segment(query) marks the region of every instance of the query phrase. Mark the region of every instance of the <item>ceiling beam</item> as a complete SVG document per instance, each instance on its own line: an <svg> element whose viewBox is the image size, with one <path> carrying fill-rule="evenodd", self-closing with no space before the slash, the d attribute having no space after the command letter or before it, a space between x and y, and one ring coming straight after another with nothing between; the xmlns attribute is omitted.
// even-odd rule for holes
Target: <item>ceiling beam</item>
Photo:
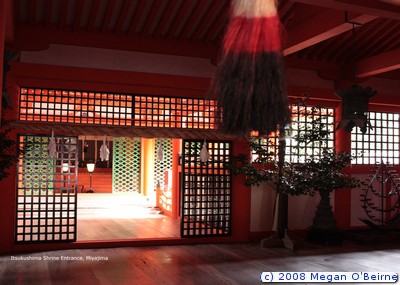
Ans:
<svg viewBox="0 0 400 285"><path fill-rule="evenodd" d="M311 18L306 20L300 24L296 25L287 31L288 36L288 45L284 50L284 55L288 55L311 46L348 31L352 29L353 25L348 22L356 22L360 24L365 24L377 18L378 17L362 14L349 13L348 18L346 23L344 13L333 10L327 10L329 11L322 12Z"/></svg>
<svg viewBox="0 0 400 285"><path fill-rule="evenodd" d="M109 27L112 15L113 15L114 9L116 9L116 0L111 0L110 2L109 0L106 10L106 12L101 25L101 31L104 32L108 32L109 29L107 28Z"/></svg>
<svg viewBox="0 0 400 285"><path fill-rule="evenodd" d="M100 0L96 0L92 1L89 18L88 23L86 28L88 31L92 31L95 30L95 22L98 10L100 4Z"/></svg>
<svg viewBox="0 0 400 285"><path fill-rule="evenodd" d="M85 3L83 2L85 1L78 1L77 4L77 8L76 6L75 12L73 24L73 29L78 30L80 29L81 25L82 16Z"/></svg>
<svg viewBox="0 0 400 285"><path fill-rule="evenodd" d="M164 54L205 58L210 58L219 51L216 46L209 44L201 44L188 41L183 42L170 40L166 41L162 39L142 38L138 35L130 37L117 37L112 34L98 33L89 33L81 31L46 29L40 27L18 26L16 32L15 45L18 49L25 50L35 50L47 48L50 43L64 45L69 45L93 47L109 49L116 49L150 53Z"/></svg>
<svg viewBox="0 0 400 285"><path fill-rule="evenodd" d="M46 0L44 14L44 25L48 27L51 23L52 9L53 5L53 1L49 0Z"/></svg>
<svg viewBox="0 0 400 285"><path fill-rule="evenodd" d="M115 28L114 31L115 34L119 34L123 33L123 27L127 17L130 6L131 5L133 5L131 1L127 0L124 0L122 8L120 13L118 17L118 20Z"/></svg>
<svg viewBox="0 0 400 285"><path fill-rule="evenodd" d="M159 0L155 0L155 1L151 7L151 10L148 17L147 17L142 30L141 32L142 36L147 37L152 33L152 30L151 29L153 25L157 25L159 20L160 20L160 17L158 16L160 12L160 8L161 10L163 6L163 1Z"/></svg>
<svg viewBox="0 0 400 285"><path fill-rule="evenodd" d="M362 78L371 76L398 69L400 69L400 48L394 50L371 57L360 60L356 64L355 70L357 78Z"/></svg>
<svg viewBox="0 0 400 285"><path fill-rule="evenodd" d="M139 3L136 7L136 9L134 12L134 16L133 16L129 27L128 34L130 35L134 35L136 32L137 27L140 21L144 15L146 8L148 2L144 1L139 1Z"/></svg>
<svg viewBox="0 0 400 285"><path fill-rule="evenodd" d="M328 8L343 11L353 12L367 14L391 19L400 20L400 6L395 5L379 1L373 0L317 0L290 0L295 2Z"/></svg>

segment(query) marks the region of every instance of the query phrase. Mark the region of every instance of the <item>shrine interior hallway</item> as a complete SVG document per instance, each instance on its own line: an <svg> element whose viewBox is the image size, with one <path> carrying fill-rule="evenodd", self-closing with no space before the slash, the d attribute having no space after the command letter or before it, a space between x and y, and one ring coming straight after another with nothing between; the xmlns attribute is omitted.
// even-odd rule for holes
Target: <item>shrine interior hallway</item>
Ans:
<svg viewBox="0 0 400 285"><path fill-rule="evenodd" d="M263 272L308 271L329 272L400 272L400 245L386 244L363 245L346 242L343 246L320 246L303 243L294 251L282 248L261 248L256 243L164 246L111 248L107 249L68 250L0 256L0 284L27 284L31 285L62 284L83 284L87 285L100 284L168 284L172 285L181 284L261 284L260 275ZM32 261L36 258L42 261Z"/></svg>

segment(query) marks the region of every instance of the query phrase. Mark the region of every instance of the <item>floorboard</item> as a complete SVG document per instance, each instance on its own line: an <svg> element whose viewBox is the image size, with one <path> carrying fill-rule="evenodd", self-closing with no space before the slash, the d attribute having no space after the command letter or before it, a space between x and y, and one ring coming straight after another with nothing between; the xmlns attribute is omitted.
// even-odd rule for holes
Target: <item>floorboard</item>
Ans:
<svg viewBox="0 0 400 285"><path fill-rule="evenodd" d="M347 242L342 246L319 246L302 243L296 251L280 248L261 248L256 243L167 246L153 247L142 247L82 250L70 250L0 256L0 284L32 285L55 284L82 284L86 285L99 284L190 284L238 284L242 285L253 284L260 284L260 274L265 271L285 272L290 271L350 272L400 272L400 245L379 245L379 249L373 250L373 246L353 244ZM66 258L80 258L83 260L43 260L47 257L55 259ZM40 258L42 261L18 260L14 259ZM306 283L289 283L293 284L308 284ZM93 258L101 259L96 262ZM349 284L362 284L360 283L345 283Z"/></svg>
<svg viewBox="0 0 400 285"><path fill-rule="evenodd" d="M100 240L133 239L160 238L180 237L180 227L179 220L171 218L159 213L158 209L153 205L144 197L136 193L121 193L115 194L92 193L88 194L78 194L77 221L77 241Z"/></svg>

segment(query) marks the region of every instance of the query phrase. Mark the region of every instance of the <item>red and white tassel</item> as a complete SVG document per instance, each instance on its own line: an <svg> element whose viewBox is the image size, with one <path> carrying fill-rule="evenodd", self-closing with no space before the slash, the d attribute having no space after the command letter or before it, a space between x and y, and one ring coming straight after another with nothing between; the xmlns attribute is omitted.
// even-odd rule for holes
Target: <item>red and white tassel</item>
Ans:
<svg viewBox="0 0 400 285"><path fill-rule="evenodd" d="M281 42L281 24L277 13L276 0L232 0L232 16L228 25L223 46L223 57L217 68L210 90L217 96L219 111L220 127L223 132L230 134L248 134L252 131L257 131L261 135L265 135L275 131L289 123L291 118L284 79Z"/></svg>

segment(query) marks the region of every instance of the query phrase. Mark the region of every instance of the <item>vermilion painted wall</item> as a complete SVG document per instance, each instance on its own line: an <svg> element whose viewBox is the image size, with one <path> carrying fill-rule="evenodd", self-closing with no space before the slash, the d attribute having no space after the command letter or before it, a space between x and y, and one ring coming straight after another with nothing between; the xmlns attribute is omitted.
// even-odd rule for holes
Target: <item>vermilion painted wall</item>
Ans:
<svg viewBox="0 0 400 285"><path fill-rule="evenodd" d="M209 79L171 75L149 74L134 72L99 70L80 68L17 63L12 63L12 69L8 76L7 82L10 87L14 107L18 106L19 87L23 86L67 89L76 90L97 90L109 92L134 93L204 98L209 84ZM109 241L86 243L66 243L42 245L14 245L15 202L15 192L16 187L15 168L11 168L12 175L7 179L0 182L0 188L5 190L1 192L0 207L0 228L2 229L0 237L0 253L17 251L71 248L113 246L117 245L130 244L130 241L116 242ZM233 226L232 237L224 238L190 239L177 241L168 241L172 243L188 243L230 241L244 241L249 240L250 206L250 189L244 186L240 177L233 177L233 184L232 218ZM233 153L244 152L247 146L244 141L234 141L233 146ZM17 109L16 108L9 113L12 120L17 120ZM26 133L26 130L15 129L12 135L16 137L17 133ZM152 241L153 244L162 244L162 241ZM140 241L143 245L146 241Z"/></svg>
<svg viewBox="0 0 400 285"><path fill-rule="evenodd" d="M14 109L9 112L9 118L17 119L18 88L22 86L96 91L130 93L205 98L210 81L209 77L196 77L179 74L171 75L122 70L110 70L99 68L91 68L31 63L22 63L14 62L7 78L7 85L11 93ZM233 241L245 241L250 239L252 232L271 231L273 225L269 222L266 228L262 224L263 215L258 217L259 223L254 223L256 213L260 216L260 209L266 205L257 199L264 194L259 191L254 191L243 185L243 177L233 177L233 193L232 208L233 234L231 238L198 239L182 240L178 242L192 243L196 242ZM15 201L15 170L10 177L0 182L0 253L22 250L37 250L75 247L79 248L86 247L109 246L115 245L114 242L64 244L14 246ZM290 71L289 76L289 95L293 98L300 96L306 91L310 94L312 102L331 107L337 107L341 104L331 88L336 85L328 80L322 80L312 72L302 73L301 78L298 71ZM336 220L340 228L348 228L351 224L351 211L352 199L348 192L338 192L334 199ZM400 103L389 91L374 98L370 110L383 111L397 111ZM300 228L308 225L299 220L299 213L293 210L305 211L304 207L293 207L289 211L289 225L295 225ZM233 154L244 153L248 151L246 142L236 139L233 144ZM347 150L350 144L348 134L338 133L338 147L343 150ZM304 204L303 200L290 199L289 204L297 205ZM368 169L352 168L351 171L355 173L366 173ZM271 205L271 195L264 197L267 202ZM16 138L17 133L22 131L17 129L11 135ZM130 241L126 241L122 244L129 245ZM155 241L160 244L166 242ZM254 201L260 202L257 206ZM194 64L191 68L197 68ZM164 68L168 71L168 65Z"/></svg>

